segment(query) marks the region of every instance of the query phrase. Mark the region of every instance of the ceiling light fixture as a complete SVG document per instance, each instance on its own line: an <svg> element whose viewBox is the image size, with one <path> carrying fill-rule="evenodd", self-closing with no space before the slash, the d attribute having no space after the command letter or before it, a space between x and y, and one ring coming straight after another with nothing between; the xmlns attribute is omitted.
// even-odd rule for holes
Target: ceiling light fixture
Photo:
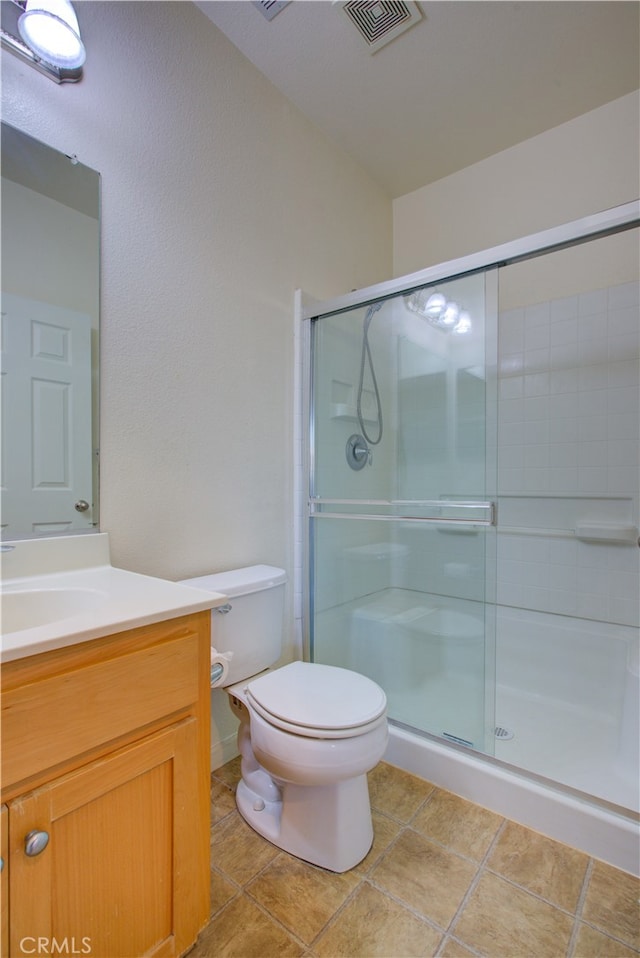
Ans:
<svg viewBox="0 0 640 958"><path fill-rule="evenodd" d="M77 17L70 0L13 0L2 3L2 42L4 46L58 83L78 81L82 75L82 67L86 58L86 51L81 38Z"/></svg>
<svg viewBox="0 0 640 958"><path fill-rule="evenodd" d="M445 332L452 332L458 334L462 334L470 332L472 325L470 314L453 301L448 301L442 293L421 289L410 294L405 300L408 309L429 322L432 326Z"/></svg>
<svg viewBox="0 0 640 958"><path fill-rule="evenodd" d="M465 310L461 310L456 325L452 328L452 333L457 334L463 334L469 332L471 329L471 321L470 314Z"/></svg>
<svg viewBox="0 0 640 958"><path fill-rule="evenodd" d="M441 293L434 293L427 299L425 307L425 315L429 318L434 319L438 319L446 306L446 299Z"/></svg>

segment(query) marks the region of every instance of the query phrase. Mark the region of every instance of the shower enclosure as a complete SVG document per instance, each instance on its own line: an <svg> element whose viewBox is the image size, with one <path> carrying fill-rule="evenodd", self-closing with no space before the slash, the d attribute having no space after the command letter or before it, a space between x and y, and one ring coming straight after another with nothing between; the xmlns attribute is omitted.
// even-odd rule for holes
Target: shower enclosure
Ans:
<svg viewBox="0 0 640 958"><path fill-rule="evenodd" d="M359 670L377 681L387 693L391 726L555 786L624 816L638 811L639 461L639 260L637 203L615 211L308 309L308 497L306 552L309 589L305 633L311 660Z"/></svg>

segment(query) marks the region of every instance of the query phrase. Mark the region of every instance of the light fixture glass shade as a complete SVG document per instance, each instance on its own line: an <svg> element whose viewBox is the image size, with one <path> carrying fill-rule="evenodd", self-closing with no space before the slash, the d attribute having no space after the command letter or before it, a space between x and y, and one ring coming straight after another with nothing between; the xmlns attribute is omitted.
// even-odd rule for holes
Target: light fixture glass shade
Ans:
<svg viewBox="0 0 640 958"><path fill-rule="evenodd" d="M439 293L433 293L429 298L426 304L425 312L426 316L435 319L439 318L446 306L446 300L443 294Z"/></svg>
<svg viewBox="0 0 640 958"><path fill-rule="evenodd" d="M463 334L468 333L471 329L471 317L467 310L461 310L459 314L458 320L452 331L454 334Z"/></svg>
<svg viewBox="0 0 640 958"><path fill-rule="evenodd" d="M458 319L459 313L459 307L454 301L448 301L440 316L439 322L446 327L450 327L454 326Z"/></svg>
<svg viewBox="0 0 640 958"><path fill-rule="evenodd" d="M18 20L18 29L23 40L36 56L49 63L61 68L72 69L81 67L85 63L86 53L80 35L76 14L69 0L27 0L25 12Z"/></svg>

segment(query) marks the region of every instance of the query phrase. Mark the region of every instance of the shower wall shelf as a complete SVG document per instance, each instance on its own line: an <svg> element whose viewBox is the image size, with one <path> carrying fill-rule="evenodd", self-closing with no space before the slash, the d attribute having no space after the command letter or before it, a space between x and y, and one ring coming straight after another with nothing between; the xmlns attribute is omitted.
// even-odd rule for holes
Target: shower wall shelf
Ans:
<svg viewBox="0 0 640 958"><path fill-rule="evenodd" d="M633 500L628 496L571 495L531 494L524 495L499 494L501 521L498 532L504 534L576 539L587 542L608 542L623 545L635 542L638 535L637 522Z"/></svg>
<svg viewBox="0 0 640 958"><path fill-rule="evenodd" d="M580 540L622 543L635 543L638 538L638 529L634 526L618 526L610 524L588 523L585 523L576 525L575 532L575 537Z"/></svg>
<svg viewBox="0 0 640 958"><path fill-rule="evenodd" d="M358 422L359 418L355 405L344 403L331 403L331 419L352 422ZM364 414L362 418L365 423L373 424L377 421Z"/></svg>
<svg viewBox="0 0 640 958"><path fill-rule="evenodd" d="M576 539L584 542L626 545L634 545L638 537L638 529L634 526L619 526L621 527L590 524L574 528L560 529L530 527L526 526L500 526L497 530L499 535L510 535L534 537Z"/></svg>

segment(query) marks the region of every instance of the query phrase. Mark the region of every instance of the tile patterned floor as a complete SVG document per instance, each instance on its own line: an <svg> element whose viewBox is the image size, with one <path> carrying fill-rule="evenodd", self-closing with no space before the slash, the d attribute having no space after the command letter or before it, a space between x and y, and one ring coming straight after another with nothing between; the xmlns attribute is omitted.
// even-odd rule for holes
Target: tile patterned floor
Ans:
<svg viewBox="0 0 640 958"><path fill-rule="evenodd" d="M639 880L384 763L380 763L369 776L375 835L373 847L364 861L352 871L338 875L302 862L266 842L246 825L235 809L234 789L239 777L239 759L235 759L212 774L211 890L212 904L211 919L188 958L403 958L409 956L516 958L637 958L640 953Z"/></svg>

